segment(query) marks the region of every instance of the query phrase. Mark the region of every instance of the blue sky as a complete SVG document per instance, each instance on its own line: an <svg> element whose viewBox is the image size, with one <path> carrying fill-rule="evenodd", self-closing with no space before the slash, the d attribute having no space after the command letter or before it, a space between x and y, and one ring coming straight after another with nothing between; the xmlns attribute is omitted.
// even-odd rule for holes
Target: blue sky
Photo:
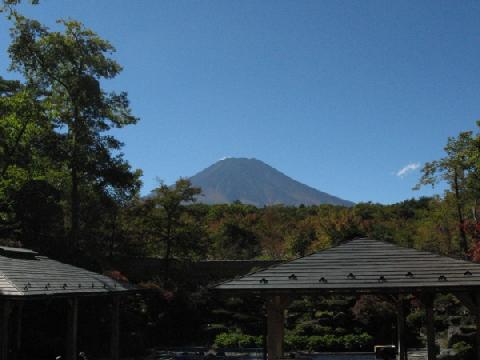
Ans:
<svg viewBox="0 0 480 360"><path fill-rule="evenodd" d="M134 167L144 169L144 193L156 186L157 177L171 184L178 177L192 175L223 157L254 157L260 159L299 181L348 200L390 203L433 192L428 189L417 192L411 190L419 177L418 165L440 157L447 138L465 130L472 130L480 114L480 2L476 1L255 1L195 1L169 0L155 1L41 0L39 6L21 6L23 13L53 27L55 19L69 17L80 20L117 47L116 59L125 67L123 73L105 86L109 88L128 91L134 112L141 119L138 125L119 130L116 135L125 142L124 154ZM4 75L7 66L8 22L2 19L0 25L0 74Z"/></svg>

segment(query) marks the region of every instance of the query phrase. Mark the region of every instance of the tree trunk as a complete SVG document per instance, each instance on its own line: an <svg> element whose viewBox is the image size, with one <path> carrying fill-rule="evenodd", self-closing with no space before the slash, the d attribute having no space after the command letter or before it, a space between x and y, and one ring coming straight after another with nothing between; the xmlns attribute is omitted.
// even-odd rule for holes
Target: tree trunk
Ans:
<svg viewBox="0 0 480 360"><path fill-rule="evenodd" d="M29 121L26 121L23 125L21 129L14 142L14 144L12 148L7 150L4 156L4 161L5 161L1 171L1 177L2 179L5 175L9 167L12 163L12 158L15 154L16 153L21 140L26 130L29 123Z"/></svg>
<svg viewBox="0 0 480 360"><path fill-rule="evenodd" d="M459 224L459 229L461 241L461 246L465 256L468 252L468 245L467 238L465 230L465 223L461 201L460 196L458 180L458 174L456 170L455 169L454 178L454 190L457 208L457 213Z"/></svg>
<svg viewBox="0 0 480 360"><path fill-rule="evenodd" d="M171 222L172 222L170 215L167 218L167 226L166 247L165 261L164 278L164 285L166 286L169 280L170 261L171 251L171 230L172 226Z"/></svg>
<svg viewBox="0 0 480 360"><path fill-rule="evenodd" d="M116 211L113 216L112 223L112 229L110 239L109 254L112 259L113 255L116 239L116 232L117 216Z"/></svg>
<svg viewBox="0 0 480 360"><path fill-rule="evenodd" d="M79 204L78 181L78 174L76 166L73 162L72 163L71 181L72 185L71 194L71 242L73 249L76 249L78 245L79 229L79 224L80 208Z"/></svg>
<svg viewBox="0 0 480 360"><path fill-rule="evenodd" d="M70 238L72 249L76 249L78 245L80 222L79 186L78 165L78 151L77 147L78 135L78 110L79 109L75 108L74 115L74 123L72 127L72 152L70 161L71 169L71 221Z"/></svg>

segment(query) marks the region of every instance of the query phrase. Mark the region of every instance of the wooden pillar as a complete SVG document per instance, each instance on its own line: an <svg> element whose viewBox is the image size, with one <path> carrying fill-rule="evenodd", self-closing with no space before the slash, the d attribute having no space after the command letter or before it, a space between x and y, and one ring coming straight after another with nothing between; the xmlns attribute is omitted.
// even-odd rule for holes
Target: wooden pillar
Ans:
<svg viewBox="0 0 480 360"><path fill-rule="evenodd" d="M406 343L405 332L405 309L403 296L400 295L396 302L397 312L397 336L398 350L399 360L407 360L408 358Z"/></svg>
<svg viewBox="0 0 480 360"><path fill-rule="evenodd" d="M427 360L436 360L436 347L435 338L434 315L434 294L430 294L424 297L423 302L425 306L426 314L426 324L427 346Z"/></svg>
<svg viewBox="0 0 480 360"><path fill-rule="evenodd" d="M474 310L473 314L475 318L476 330L476 334L475 338L476 342L476 360L480 360L480 291L477 290L475 293L474 298L475 299L474 304L474 308L471 310Z"/></svg>
<svg viewBox="0 0 480 360"><path fill-rule="evenodd" d="M268 360L277 360L283 357L284 333L284 329L285 311L288 301L285 297L276 295L271 298L267 301L267 346Z"/></svg>
<svg viewBox="0 0 480 360"><path fill-rule="evenodd" d="M16 318L16 322L15 335L16 335L15 342L15 350L16 358L19 358L20 350L21 352L22 340L22 329L23 309L24 305L23 301L19 301L17 305Z"/></svg>
<svg viewBox="0 0 480 360"><path fill-rule="evenodd" d="M8 300L4 300L2 303L2 307L0 317L1 317L0 332L0 360L8 360L9 330L9 319L11 311L11 302Z"/></svg>
<svg viewBox="0 0 480 360"><path fill-rule="evenodd" d="M120 332L120 321L119 317L120 309L120 296L113 296L112 300L111 323L111 342L110 344L111 360L119 360Z"/></svg>
<svg viewBox="0 0 480 360"><path fill-rule="evenodd" d="M263 351L263 355L262 360L268 360L267 358L268 350L267 346L268 328L268 317L267 308L265 305L265 315L263 327L263 337L262 341Z"/></svg>
<svg viewBox="0 0 480 360"><path fill-rule="evenodd" d="M67 360L77 360L77 349L78 327L78 299L79 298L75 297L68 300L67 333L66 359Z"/></svg>

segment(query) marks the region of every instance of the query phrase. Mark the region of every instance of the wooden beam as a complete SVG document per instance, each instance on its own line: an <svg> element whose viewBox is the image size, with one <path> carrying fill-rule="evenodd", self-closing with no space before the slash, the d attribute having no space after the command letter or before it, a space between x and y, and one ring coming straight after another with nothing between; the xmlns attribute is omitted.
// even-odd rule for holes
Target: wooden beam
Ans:
<svg viewBox="0 0 480 360"><path fill-rule="evenodd" d="M427 294L423 296L422 301L425 307L426 313L426 324L427 346L427 360L436 360L436 346L435 337L434 314L434 294Z"/></svg>
<svg viewBox="0 0 480 360"><path fill-rule="evenodd" d="M11 311L12 306L10 300L4 300L2 303L1 315L0 336L0 360L8 360L9 330L9 319Z"/></svg>
<svg viewBox="0 0 480 360"><path fill-rule="evenodd" d="M77 349L78 327L78 297L74 297L68 300L67 333L66 359L67 360L77 360Z"/></svg>
<svg viewBox="0 0 480 360"><path fill-rule="evenodd" d="M408 358L406 342L405 329L406 328L405 323L405 307L404 300L402 295L400 295L397 300L395 304L396 304L397 314L397 332L398 348L399 360L407 360Z"/></svg>
<svg viewBox="0 0 480 360"><path fill-rule="evenodd" d="M120 296L113 296L112 300L111 323L111 340L110 344L111 360L119 360L120 356L119 354L120 352L120 321L119 317L120 309Z"/></svg>
<svg viewBox="0 0 480 360"><path fill-rule="evenodd" d="M288 298L277 295L271 297L267 302L267 348L268 360L277 360L283 357L284 333L285 310L288 304Z"/></svg>

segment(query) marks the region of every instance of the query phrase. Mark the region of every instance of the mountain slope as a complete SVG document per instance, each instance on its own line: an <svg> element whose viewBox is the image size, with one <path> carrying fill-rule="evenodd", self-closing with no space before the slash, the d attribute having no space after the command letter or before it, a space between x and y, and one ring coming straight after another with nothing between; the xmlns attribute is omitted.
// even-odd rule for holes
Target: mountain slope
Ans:
<svg viewBox="0 0 480 360"><path fill-rule="evenodd" d="M308 205L329 204L351 206L353 203L320 191L303 184L289 177L258 159L236 158L229 158L219 161L190 178L193 185L202 188L203 194L198 201L209 204L228 203L238 200L244 203L259 206L276 204L293 205Z"/></svg>

